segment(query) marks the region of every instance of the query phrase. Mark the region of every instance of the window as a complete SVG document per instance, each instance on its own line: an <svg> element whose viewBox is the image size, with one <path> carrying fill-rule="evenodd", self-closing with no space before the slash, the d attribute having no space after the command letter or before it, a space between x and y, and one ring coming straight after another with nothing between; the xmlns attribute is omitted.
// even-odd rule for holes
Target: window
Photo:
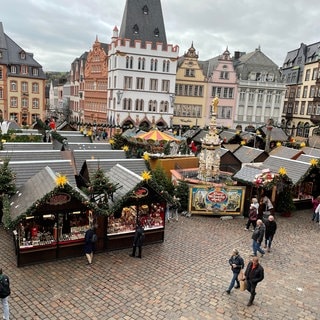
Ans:
<svg viewBox="0 0 320 320"><path fill-rule="evenodd" d="M123 101L123 110L131 110L132 106L132 100L129 98L124 98Z"/></svg>
<svg viewBox="0 0 320 320"><path fill-rule="evenodd" d="M220 79L229 79L229 72L227 71L221 71L220 74Z"/></svg>
<svg viewBox="0 0 320 320"><path fill-rule="evenodd" d="M167 101L161 101L160 106L160 112L168 112L168 108L169 104Z"/></svg>
<svg viewBox="0 0 320 320"><path fill-rule="evenodd" d="M153 91L157 91L158 89L158 80L156 79L150 79L150 90Z"/></svg>
<svg viewBox="0 0 320 320"><path fill-rule="evenodd" d="M249 92L249 96L248 101L253 102L254 101L255 91L256 90L250 90Z"/></svg>
<svg viewBox="0 0 320 320"><path fill-rule="evenodd" d="M0 99L3 99L3 89L4 88L0 87Z"/></svg>
<svg viewBox="0 0 320 320"><path fill-rule="evenodd" d="M21 73L24 74L28 74L28 67L26 65L22 65L21 68Z"/></svg>
<svg viewBox="0 0 320 320"><path fill-rule="evenodd" d="M170 86L170 81L168 80L162 80L162 82L161 91L165 92L169 92Z"/></svg>
<svg viewBox="0 0 320 320"><path fill-rule="evenodd" d="M10 69L11 73L16 74L17 73L17 69L16 66L12 65Z"/></svg>
<svg viewBox="0 0 320 320"><path fill-rule="evenodd" d="M131 57L127 56L126 59L126 68L128 69L132 69L133 67L133 57Z"/></svg>
<svg viewBox="0 0 320 320"><path fill-rule="evenodd" d="M266 101L267 103L271 103L272 101L272 91L268 90L267 93Z"/></svg>
<svg viewBox="0 0 320 320"><path fill-rule="evenodd" d="M163 63L163 72L169 72L169 68L170 64L169 60L164 60Z"/></svg>
<svg viewBox="0 0 320 320"><path fill-rule="evenodd" d="M22 82L21 85L21 90L23 93L27 93L28 91L28 83L26 82Z"/></svg>
<svg viewBox="0 0 320 320"><path fill-rule="evenodd" d="M222 106L218 108L218 118L223 119L231 119L231 117L232 107L228 107Z"/></svg>
<svg viewBox="0 0 320 320"><path fill-rule="evenodd" d="M39 75L39 71L38 68L33 68L32 72L33 76L38 76Z"/></svg>
<svg viewBox="0 0 320 320"><path fill-rule="evenodd" d="M134 78L126 76L124 78L124 89L132 89L132 79Z"/></svg>
<svg viewBox="0 0 320 320"><path fill-rule="evenodd" d="M39 93L39 84L37 83L32 83L32 93Z"/></svg>
<svg viewBox="0 0 320 320"><path fill-rule="evenodd" d="M23 52L20 52L20 59L25 60L26 59L26 55L25 52L21 51Z"/></svg>
<svg viewBox="0 0 320 320"><path fill-rule="evenodd" d="M303 98L307 98L308 87L306 86L304 86L303 89Z"/></svg>
<svg viewBox="0 0 320 320"><path fill-rule="evenodd" d="M281 92L279 91L277 91L275 97L275 102L276 104L280 104L281 100Z"/></svg>
<svg viewBox="0 0 320 320"><path fill-rule="evenodd" d="M17 97L11 97L10 100L10 107L14 107L12 108L19 106L17 105L18 101Z"/></svg>
<svg viewBox="0 0 320 320"><path fill-rule="evenodd" d="M26 98L22 98L21 100L21 104L23 108L28 108L28 99Z"/></svg>
<svg viewBox="0 0 320 320"><path fill-rule="evenodd" d="M297 89L296 96L296 98L300 98L301 92L301 88L300 85Z"/></svg>
<svg viewBox="0 0 320 320"><path fill-rule="evenodd" d="M16 113L10 113L10 115L9 116L11 121L18 121L18 114Z"/></svg>
<svg viewBox="0 0 320 320"><path fill-rule="evenodd" d="M40 114L32 114L32 122L35 123L36 122L39 117L40 119Z"/></svg>
<svg viewBox="0 0 320 320"><path fill-rule="evenodd" d="M0 80L3 79L3 70L1 66L0 69Z"/></svg>
<svg viewBox="0 0 320 320"><path fill-rule="evenodd" d="M300 115L304 115L305 111L305 101L303 101L302 103L301 101Z"/></svg>
<svg viewBox="0 0 320 320"><path fill-rule="evenodd" d="M17 82L15 81L11 81L10 86L11 91L17 91Z"/></svg>
<svg viewBox="0 0 320 320"><path fill-rule="evenodd" d="M144 78L137 78L136 81L136 89L140 90L144 90Z"/></svg>
<svg viewBox="0 0 320 320"><path fill-rule="evenodd" d="M144 109L144 100L142 99L137 99L135 103L135 111L143 111Z"/></svg>
<svg viewBox="0 0 320 320"><path fill-rule="evenodd" d="M318 76L318 68L314 68L312 74L312 80L316 80Z"/></svg>
<svg viewBox="0 0 320 320"><path fill-rule="evenodd" d="M312 70L308 69L306 71L305 77L305 81L309 81L310 79L310 75L311 71Z"/></svg>
<svg viewBox="0 0 320 320"><path fill-rule="evenodd" d="M261 103L262 101L263 103L263 90L259 90L258 92L258 96L257 101Z"/></svg>
<svg viewBox="0 0 320 320"><path fill-rule="evenodd" d="M32 108L35 109L39 109L39 99L35 98L33 98L32 103Z"/></svg>
<svg viewBox="0 0 320 320"><path fill-rule="evenodd" d="M185 74L186 77L194 77L195 75L195 70L193 69L186 69Z"/></svg>
<svg viewBox="0 0 320 320"><path fill-rule="evenodd" d="M148 106L148 111L151 112L156 112L157 110L157 101L155 100L150 100Z"/></svg>
<svg viewBox="0 0 320 320"><path fill-rule="evenodd" d="M315 91L316 87L315 86L311 86L310 89L309 97L311 98L315 97Z"/></svg>

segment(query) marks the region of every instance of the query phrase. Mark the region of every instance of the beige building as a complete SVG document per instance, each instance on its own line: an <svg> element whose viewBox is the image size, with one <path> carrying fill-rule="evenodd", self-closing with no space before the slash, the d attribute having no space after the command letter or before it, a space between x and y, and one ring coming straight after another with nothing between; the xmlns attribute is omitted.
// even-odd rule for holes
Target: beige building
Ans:
<svg viewBox="0 0 320 320"><path fill-rule="evenodd" d="M45 115L45 75L40 64L34 60L32 53L26 52L4 33L2 24L0 21L0 119L7 120L16 121L19 125L26 126L30 125L35 122L36 118L44 119Z"/></svg>

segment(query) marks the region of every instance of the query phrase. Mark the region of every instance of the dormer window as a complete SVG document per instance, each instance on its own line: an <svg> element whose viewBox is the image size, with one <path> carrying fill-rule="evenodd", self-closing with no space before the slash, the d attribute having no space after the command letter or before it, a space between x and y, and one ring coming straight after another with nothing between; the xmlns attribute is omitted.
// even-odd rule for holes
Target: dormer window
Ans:
<svg viewBox="0 0 320 320"><path fill-rule="evenodd" d="M26 54L23 50L21 53L20 51L20 59L25 60L26 58Z"/></svg>
<svg viewBox="0 0 320 320"><path fill-rule="evenodd" d="M145 5L142 10L143 10L143 14L146 15L148 15L149 11L148 7L149 6Z"/></svg>
<svg viewBox="0 0 320 320"><path fill-rule="evenodd" d="M157 37L159 37L159 29L157 28L155 28L154 32L154 36Z"/></svg>
<svg viewBox="0 0 320 320"><path fill-rule="evenodd" d="M136 23L133 27L133 32L134 34L138 34L139 32L139 28L137 24Z"/></svg>
<svg viewBox="0 0 320 320"><path fill-rule="evenodd" d="M10 70L12 74L16 74L17 73L17 69L15 65L12 65L10 68Z"/></svg>
<svg viewBox="0 0 320 320"><path fill-rule="evenodd" d="M37 68L33 68L32 72L33 76L38 76L39 74L39 70Z"/></svg>

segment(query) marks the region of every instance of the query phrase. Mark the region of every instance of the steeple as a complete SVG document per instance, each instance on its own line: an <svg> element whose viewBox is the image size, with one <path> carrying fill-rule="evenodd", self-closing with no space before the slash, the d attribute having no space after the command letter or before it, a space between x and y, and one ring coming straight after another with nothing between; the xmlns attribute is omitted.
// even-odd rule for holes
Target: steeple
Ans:
<svg viewBox="0 0 320 320"><path fill-rule="evenodd" d="M131 39L132 41L137 40L141 40L143 46L146 41L152 42L152 46L155 47L157 42L163 43L165 46L167 43L165 29L162 11L161 2L160 0L127 0L126 3L121 25L119 35L120 39L121 38Z"/></svg>

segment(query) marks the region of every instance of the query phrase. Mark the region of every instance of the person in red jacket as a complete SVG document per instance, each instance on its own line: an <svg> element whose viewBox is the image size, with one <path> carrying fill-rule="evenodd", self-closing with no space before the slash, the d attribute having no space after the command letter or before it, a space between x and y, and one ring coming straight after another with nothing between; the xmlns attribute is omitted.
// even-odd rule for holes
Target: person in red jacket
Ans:
<svg viewBox="0 0 320 320"><path fill-rule="evenodd" d="M260 265L258 257L253 257L252 259L247 266L245 273L245 277L247 285L247 290L251 293L249 301L247 305L247 306L251 306L252 305L255 298L256 292L256 285L264 279L264 268Z"/></svg>

